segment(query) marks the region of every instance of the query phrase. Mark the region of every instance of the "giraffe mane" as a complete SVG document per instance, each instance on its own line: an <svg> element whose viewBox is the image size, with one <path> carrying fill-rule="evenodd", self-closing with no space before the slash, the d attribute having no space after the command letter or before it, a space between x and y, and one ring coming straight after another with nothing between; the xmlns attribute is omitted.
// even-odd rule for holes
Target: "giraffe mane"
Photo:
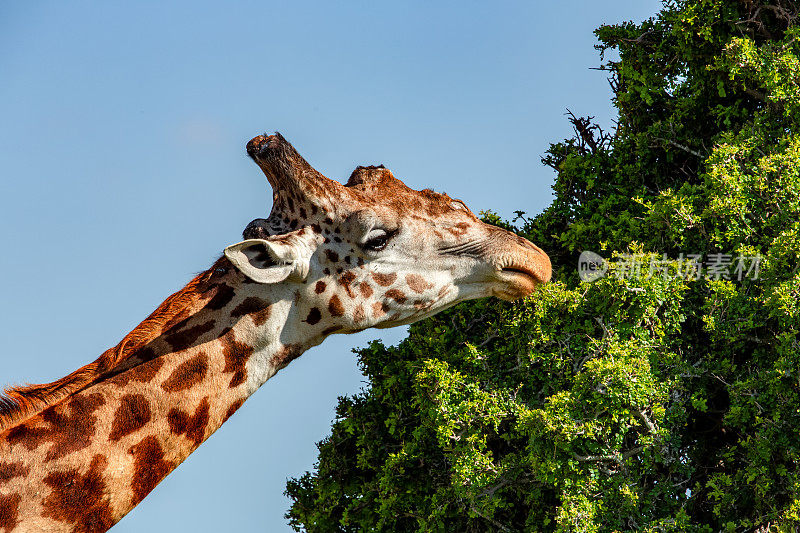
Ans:
<svg viewBox="0 0 800 533"><path fill-rule="evenodd" d="M196 306L202 300L210 300L216 293L219 286L214 283L221 273L231 271L229 261L223 255L207 270L199 274L180 290L171 295L152 313L122 339L119 344L107 350L94 361L55 381L43 384L32 384L6 388L0 394L0 433L22 421L101 380L115 374L115 370L122 371L129 369L124 367L139 350L158 337L167 329L188 315L188 311Z"/></svg>

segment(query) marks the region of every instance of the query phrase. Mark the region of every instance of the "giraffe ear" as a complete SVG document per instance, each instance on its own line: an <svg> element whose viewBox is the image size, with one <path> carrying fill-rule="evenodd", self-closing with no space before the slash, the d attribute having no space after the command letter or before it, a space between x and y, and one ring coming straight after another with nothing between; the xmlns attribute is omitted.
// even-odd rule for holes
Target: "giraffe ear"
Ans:
<svg viewBox="0 0 800 533"><path fill-rule="evenodd" d="M252 280L263 284L279 283L291 277L303 280L308 276L309 264L308 259L310 255L306 253L299 247L290 243L261 239L249 239L227 247L224 251L226 256L234 266Z"/></svg>

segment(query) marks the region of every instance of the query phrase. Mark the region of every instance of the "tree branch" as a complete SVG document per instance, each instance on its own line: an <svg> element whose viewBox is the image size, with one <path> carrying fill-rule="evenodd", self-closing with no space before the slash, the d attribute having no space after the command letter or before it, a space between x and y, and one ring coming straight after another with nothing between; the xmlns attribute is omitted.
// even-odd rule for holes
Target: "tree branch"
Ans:
<svg viewBox="0 0 800 533"><path fill-rule="evenodd" d="M684 145L683 145L671 140L658 137L656 137L655 140L661 141L681 150L691 154L701 159L705 157L705 155Z"/></svg>
<svg viewBox="0 0 800 533"><path fill-rule="evenodd" d="M493 525L499 529L503 531L509 531L507 532L514 531L497 521L492 518L485 515L478 510L474 505L470 505L470 509L479 516Z"/></svg>

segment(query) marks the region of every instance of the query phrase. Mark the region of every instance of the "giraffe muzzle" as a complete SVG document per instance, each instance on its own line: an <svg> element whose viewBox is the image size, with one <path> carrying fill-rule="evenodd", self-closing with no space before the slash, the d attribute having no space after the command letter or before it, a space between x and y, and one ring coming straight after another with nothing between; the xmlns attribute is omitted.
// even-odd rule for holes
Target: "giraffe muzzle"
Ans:
<svg viewBox="0 0 800 533"><path fill-rule="evenodd" d="M494 295L506 300L515 300L529 295L540 285L549 281L551 277L550 261L546 254L541 253L535 262L529 261L515 261L499 269L497 276L503 285L494 291Z"/></svg>
<svg viewBox="0 0 800 533"><path fill-rule="evenodd" d="M552 276L552 267L550 259L544 251L526 239L505 230L494 227L496 241L500 248L493 262L497 270L496 277L504 284L494 291L495 296L508 300L513 300L527 296L539 285L549 282Z"/></svg>

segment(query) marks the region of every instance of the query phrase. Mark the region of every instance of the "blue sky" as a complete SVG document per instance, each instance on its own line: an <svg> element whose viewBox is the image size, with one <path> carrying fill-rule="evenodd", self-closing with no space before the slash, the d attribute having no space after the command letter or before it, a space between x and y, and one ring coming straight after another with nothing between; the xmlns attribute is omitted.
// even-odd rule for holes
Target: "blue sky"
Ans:
<svg viewBox="0 0 800 533"><path fill-rule="evenodd" d="M516 209L536 214L549 204L553 173L538 162L549 144L570 135L565 108L610 126L614 117L605 73L589 69L599 63L592 30L600 24L643 19L657 12L661 2L650 0L531 2L193 2L46 2L5 2L0 8L0 170L0 276L5 279L0 332L0 383L49 382L98 357L197 272L207 268L226 245L238 241L246 223L269 212L271 194L263 175L244 153L245 142L261 132L279 130L320 172L343 181L356 165L383 163L412 188L433 188L464 200L475 211L490 209L510 218ZM282 495L286 478L310 470L316 457L315 442L327 435L337 396L355 393L365 384L350 350L376 338L396 344L404 330L384 330L330 338L273 378L113 531L290 531L282 516L290 502Z"/></svg>

